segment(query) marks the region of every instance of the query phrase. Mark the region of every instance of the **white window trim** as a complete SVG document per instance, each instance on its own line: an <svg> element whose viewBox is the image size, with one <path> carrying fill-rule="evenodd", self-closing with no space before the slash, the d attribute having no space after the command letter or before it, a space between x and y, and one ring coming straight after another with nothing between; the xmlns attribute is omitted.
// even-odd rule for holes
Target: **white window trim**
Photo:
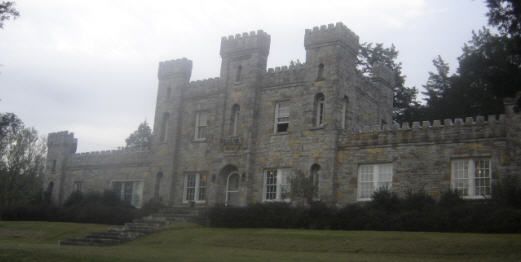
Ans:
<svg viewBox="0 0 521 262"><path fill-rule="evenodd" d="M286 198L282 199L281 195L282 191L281 188L282 186L286 186L288 190L288 195L291 191L291 184L290 180L294 175L291 169L289 168L268 168L263 171L263 194L262 198L263 202L291 202L291 198L289 196ZM267 188L267 172L270 170L276 170L277 173L276 178L276 198L274 199L268 199L266 198ZM282 180L283 175L289 176L286 179L287 184L282 184L283 178ZM284 170L286 173L282 172Z"/></svg>
<svg viewBox="0 0 521 262"><path fill-rule="evenodd" d="M111 180L110 183L110 190L113 190L113 183L118 182L131 182L135 183L138 182L142 184L141 188L137 194L138 194L140 198L139 205L135 206L136 208L140 208L143 206L144 202L143 196L144 186L144 180L142 179L117 179L115 180ZM118 195L118 198L120 198L120 195ZM117 192L115 192L119 194L121 193Z"/></svg>
<svg viewBox="0 0 521 262"><path fill-rule="evenodd" d="M208 119L209 115L207 111L198 111L196 112L195 121L195 125L194 140L197 141L204 141L207 139L208 133ZM202 114L205 113L206 115L206 125L199 125L199 119L201 114ZM205 137L199 137L199 128L202 127L206 127L207 130L206 131Z"/></svg>
<svg viewBox="0 0 521 262"><path fill-rule="evenodd" d="M468 195L462 196L460 198L467 199L487 199L491 197L491 194L487 195L476 195L476 189L475 185L476 175L476 160L484 160L488 161L488 178L490 183L489 186L492 191L492 173L491 158L461 158L457 159L451 159L451 190L457 190L456 185L456 179L455 174L456 176L455 168L456 170L455 163L458 161L467 161L468 168L467 172L468 178Z"/></svg>
<svg viewBox="0 0 521 262"><path fill-rule="evenodd" d="M373 166L373 186L374 190L373 193L379 190L378 183L381 182L380 179L380 168L385 165L390 165L391 167L391 181L390 185L388 189L392 191L392 183L394 176L394 169L392 163L380 163L378 164L363 164L358 166L357 173L357 201L370 201L373 199L370 197L366 197L362 198L361 195L362 194L361 187L360 168L363 166ZM375 176L377 176L376 178L375 180Z"/></svg>
<svg viewBox="0 0 521 262"><path fill-rule="evenodd" d="M290 112L289 114L290 107L288 103L288 120L286 121L279 121L279 108L281 103L290 102L287 100L283 100L285 101L280 101L276 102L275 108L274 121L274 134L284 134L288 132L289 131L290 117ZM277 132L277 128L279 124L288 124L288 130L284 132Z"/></svg>
<svg viewBox="0 0 521 262"><path fill-rule="evenodd" d="M188 203L192 202L199 203L205 203L207 202L208 194L208 176L207 179L207 184L205 185L206 193L206 199L202 200L199 199L199 195L200 185L201 176L207 176L206 174L196 173L189 173L184 175L184 181L183 186L184 184L183 191L183 203L187 204ZM195 175L195 181L194 200L188 200L187 197L187 193L188 193L187 189L188 177L190 175Z"/></svg>

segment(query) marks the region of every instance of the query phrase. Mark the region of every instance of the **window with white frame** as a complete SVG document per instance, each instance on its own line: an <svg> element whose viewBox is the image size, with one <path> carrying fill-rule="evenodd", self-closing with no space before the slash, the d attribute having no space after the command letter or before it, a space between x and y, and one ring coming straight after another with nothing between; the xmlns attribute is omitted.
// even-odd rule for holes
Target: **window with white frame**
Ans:
<svg viewBox="0 0 521 262"><path fill-rule="evenodd" d="M142 207L143 181L112 181L112 189L115 194L122 200L128 203L137 208Z"/></svg>
<svg viewBox="0 0 521 262"><path fill-rule="evenodd" d="M289 109L289 101L282 101L277 103L276 102L275 111L275 123L274 132L277 133L283 133L288 132L289 126L289 118L290 114Z"/></svg>
<svg viewBox="0 0 521 262"><path fill-rule="evenodd" d="M372 196L374 192L380 189L391 189L392 184L393 170L391 162L384 164L374 164L360 165L358 169L358 200L371 200Z"/></svg>
<svg viewBox="0 0 521 262"><path fill-rule="evenodd" d="M266 169L264 173L264 201L290 201L290 182L292 177L292 173L291 169L285 168L279 169Z"/></svg>
<svg viewBox="0 0 521 262"><path fill-rule="evenodd" d="M203 174L196 173L192 174L185 174L184 191L184 197L183 202L187 203L192 201L195 202L205 202L207 197L207 175Z"/></svg>
<svg viewBox="0 0 521 262"><path fill-rule="evenodd" d="M451 171L452 189L457 191L463 198L483 198L491 195L491 166L490 159L484 158L479 158L475 159L456 159L451 161Z"/></svg>
<svg viewBox="0 0 521 262"><path fill-rule="evenodd" d="M195 129L195 140L205 140L207 136L208 122L208 112L204 111L200 111L196 113L196 117L195 122L196 124Z"/></svg>
<svg viewBox="0 0 521 262"><path fill-rule="evenodd" d="M325 111L325 96L321 93L320 93L315 96L315 109L314 125L317 127L321 127L324 123Z"/></svg>

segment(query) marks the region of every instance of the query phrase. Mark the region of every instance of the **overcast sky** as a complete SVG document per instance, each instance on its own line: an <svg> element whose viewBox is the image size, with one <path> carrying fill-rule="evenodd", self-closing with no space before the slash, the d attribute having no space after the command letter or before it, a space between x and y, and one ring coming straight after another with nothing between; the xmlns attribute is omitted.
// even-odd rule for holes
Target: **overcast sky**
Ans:
<svg viewBox="0 0 521 262"><path fill-rule="evenodd" d="M486 8L482 0L390 0L286 1L282 0L242 1L191 0L181 1L104 0L18 0L16 6L22 15L15 21L7 21L0 33L0 112L14 112L29 126L33 126L42 134L64 130L73 131L79 140L79 151L104 150L124 146L124 140L145 118L152 126L157 86L157 67L159 61L184 57L191 59L194 64L192 80L196 80L218 76L220 63L219 48L221 36L262 29L271 35L271 49L267 67L288 65L291 60L305 61L305 53L303 45L304 29L319 25L341 21L360 36L360 42L381 42L387 45L394 44L400 52L399 59L403 64L403 71L407 78L406 85L421 87L433 69L431 60L441 54L454 70L463 44L470 39L472 30L477 30L486 24Z"/></svg>

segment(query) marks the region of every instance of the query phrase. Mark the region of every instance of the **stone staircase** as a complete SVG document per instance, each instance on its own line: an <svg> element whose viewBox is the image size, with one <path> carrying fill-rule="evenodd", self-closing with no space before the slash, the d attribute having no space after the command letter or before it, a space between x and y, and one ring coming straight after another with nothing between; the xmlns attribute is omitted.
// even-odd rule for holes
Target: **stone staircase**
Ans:
<svg viewBox="0 0 521 262"><path fill-rule="evenodd" d="M60 245L94 246L105 246L116 245L124 243L146 235L160 231L166 228L173 223L182 223L186 222L197 223L202 223L200 215L204 212L205 208L193 207L168 207L146 217L134 220L121 226L115 226L104 232L97 232L81 237L66 239L59 242Z"/></svg>

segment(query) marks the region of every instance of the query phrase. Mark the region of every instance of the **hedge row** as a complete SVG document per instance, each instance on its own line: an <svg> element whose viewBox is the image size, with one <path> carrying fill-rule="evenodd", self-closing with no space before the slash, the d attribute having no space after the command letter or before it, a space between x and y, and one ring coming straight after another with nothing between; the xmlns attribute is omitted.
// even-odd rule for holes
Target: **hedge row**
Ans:
<svg viewBox="0 0 521 262"><path fill-rule="evenodd" d="M270 203L256 204L246 207L212 207L207 214L207 220L210 226L217 227L240 228L297 228L320 229L363 230L399 231L469 232L498 233L521 233L521 209L501 204L495 201L463 201L456 194L448 192L437 202L423 193L411 193L403 199L399 198L393 193L384 191L375 193L373 201L348 205L342 208L331 207L321 203L314 203L308 207L296 207L286 203Z"/></svg>
<svg viewBox="0 0 521 262"><path fill-rule="evenodd" d="M3 220L29 220L52 221L88 223L109 224L123 224L131 221L136 218L141 217L155 211L162 207L156 202L149 202L141 209L136 209L126 202L122 201L114 194L110 191L106 191L102 193L90 193L84 194L78 193L74 193L67 199L62 207L58 207L45 202L39 202L28 205L16 206L0 209L0 218Z"/></svg>

